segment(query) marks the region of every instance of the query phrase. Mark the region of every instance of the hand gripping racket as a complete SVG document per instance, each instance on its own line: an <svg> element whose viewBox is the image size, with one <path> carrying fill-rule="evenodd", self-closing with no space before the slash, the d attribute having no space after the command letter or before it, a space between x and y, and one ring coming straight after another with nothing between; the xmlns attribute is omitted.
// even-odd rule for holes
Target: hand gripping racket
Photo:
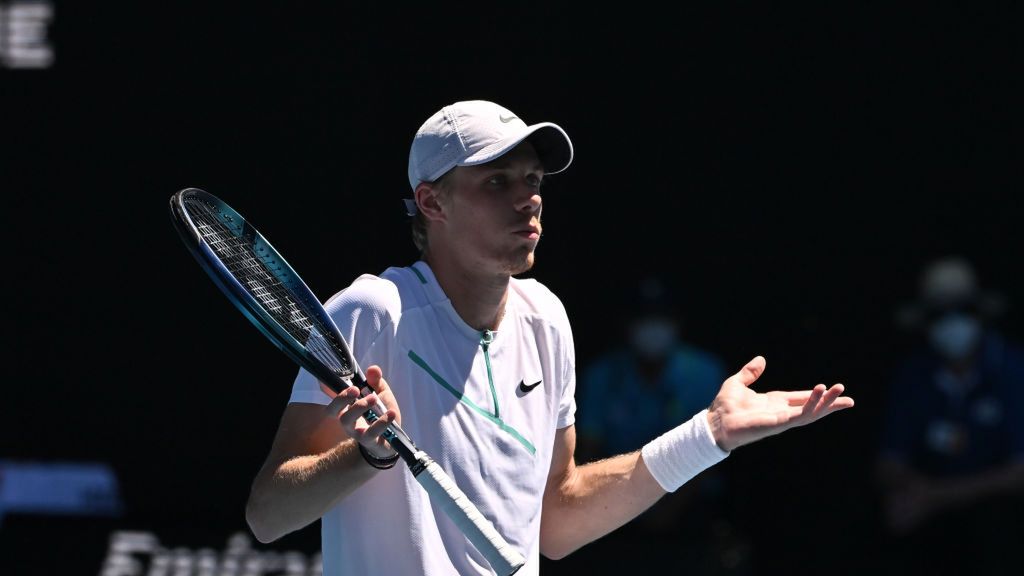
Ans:
<svg viewBox="0 0 1024 576"><path fill-rule="evenodd" d="M172 221L187 247L214 282L246 317L283 352L336 394L347 387L356 386L365 394L370 389L345 340L319 301L299 276L257 230L239 214L215 196L194 187L174 193L170 200ZM484 556L497 573L511 575L524 565L525 558L510 546L451 479L426 453L416 447L408 435L397 424L391 424L383 436L403 459L418 482ZM363 416L371 423L387 411L378 402L377 406L367 411Z"/></svg>

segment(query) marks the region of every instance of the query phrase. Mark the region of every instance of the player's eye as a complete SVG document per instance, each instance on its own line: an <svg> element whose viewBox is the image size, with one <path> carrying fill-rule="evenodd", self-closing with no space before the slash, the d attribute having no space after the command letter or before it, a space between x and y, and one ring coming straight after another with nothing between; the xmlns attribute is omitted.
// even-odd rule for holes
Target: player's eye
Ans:
<svg viewBox="0 0 1024 576"><path fill-rule="evenodd" d="M507 176L504 174L496 174L487 179L488 184L495 186L504 186L507 184L508 180Z"/></svg>
<svg viewBox="0 0 1024 576"><path fill-rule="evenodd" d="M526 179L528 185L533 188L539 189L542 183L542 177L536 174L529 174Z"/></svg>

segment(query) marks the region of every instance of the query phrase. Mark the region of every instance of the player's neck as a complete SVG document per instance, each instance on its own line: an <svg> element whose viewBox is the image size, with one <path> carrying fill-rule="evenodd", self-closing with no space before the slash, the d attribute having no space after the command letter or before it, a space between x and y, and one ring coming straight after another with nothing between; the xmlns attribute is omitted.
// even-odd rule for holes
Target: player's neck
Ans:
<svg viewBox="0 0 1024 576"><path fill-rule="evenodd" d="M461 266L456 260L432 257L428 252L423 258L430 267L440 286L451 302L453 307L466 324L477 330L497 330L503 317L507 300L510 276L501 274L491 274L471 266Z"/></svg>

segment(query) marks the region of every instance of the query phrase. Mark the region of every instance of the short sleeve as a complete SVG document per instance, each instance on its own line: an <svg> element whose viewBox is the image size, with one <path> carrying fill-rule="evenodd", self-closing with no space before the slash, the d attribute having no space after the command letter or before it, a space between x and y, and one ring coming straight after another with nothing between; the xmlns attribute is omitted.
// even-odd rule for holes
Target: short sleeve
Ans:
<svg viewBox="0 0 1024 576"><path fill-rule="evenodd" d="M561 386L556 423L556 429L567 428L575 423L575 416L577 407L575 395L577 378L574 340L570 323L564 305L558 297L546 287L531 280L532 285L539 289L535 292L539 298L539 308L544 311L543 316L555 333L551 341L555 349L553 354L560 368Z"/></svg>
<svg viewBox="0 0 1024 576"><path fill-rule="evenodd" d="M352 350L357 362L362 366L381 362L376 356L388 348L380 340L386 340L394 324L393 320L400 314L401 304L397 288L393 283L372 275L363 275L354 281L350 286L328 299L325 308ZM294 382L289 402L327 405L331 399L320 387L315 377L301 367Z"/></svg>
<svg viewBox="0 0 1024 576"><path fill-rule="evenodd" d="M574 424L577 405L575 400L576 380L575 352L571 329L566 317L563 330L562 351L562 357L564 361L562 373L563 383L556 427L560 429L565 428Z"/></svg>

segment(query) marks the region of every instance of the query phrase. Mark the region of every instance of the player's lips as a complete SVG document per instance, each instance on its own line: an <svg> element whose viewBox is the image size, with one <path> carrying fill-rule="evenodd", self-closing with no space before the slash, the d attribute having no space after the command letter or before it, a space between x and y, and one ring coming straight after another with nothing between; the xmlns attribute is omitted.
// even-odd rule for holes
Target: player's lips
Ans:
<svg viewBox="0 0 1024 576"><path fill-rule="evenodd" d="M518 230L515 233L525 238L534 239L539 239L541 230L539 226L528 226L528 227Z"/></svg>

